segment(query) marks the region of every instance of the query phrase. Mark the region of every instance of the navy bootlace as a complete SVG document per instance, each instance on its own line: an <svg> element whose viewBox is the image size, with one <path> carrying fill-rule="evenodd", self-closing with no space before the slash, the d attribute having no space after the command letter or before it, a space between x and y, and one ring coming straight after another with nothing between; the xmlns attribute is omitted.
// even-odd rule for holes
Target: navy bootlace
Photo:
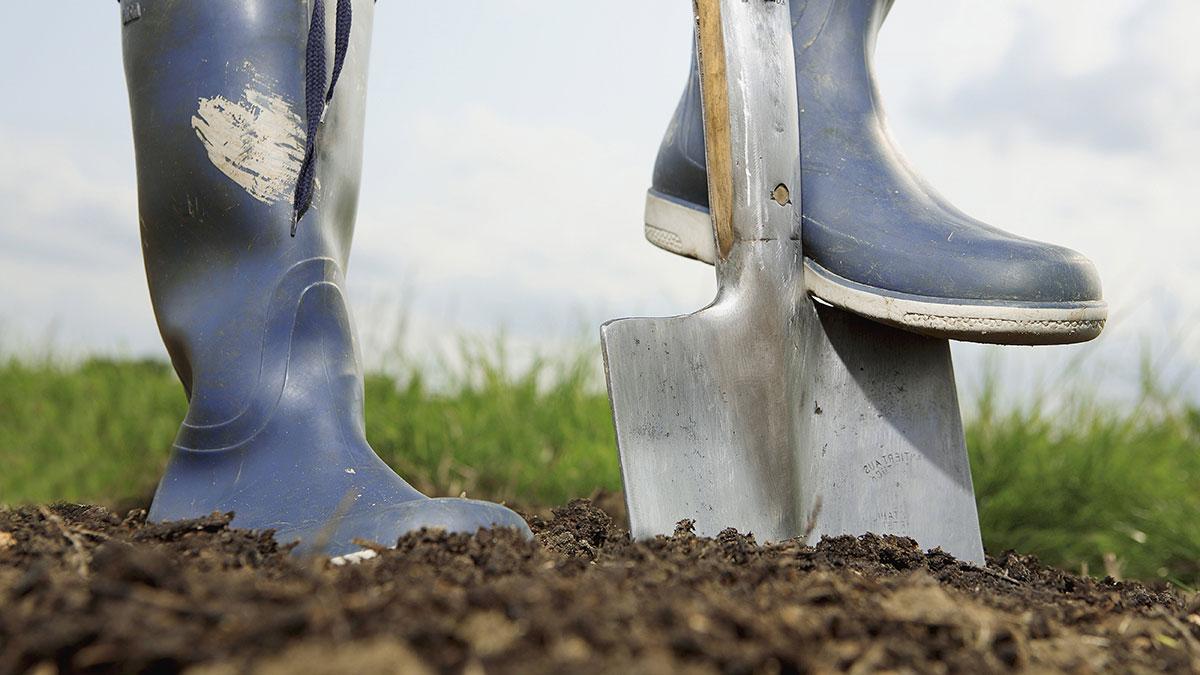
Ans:
<svg viewBox="0 0 1200 675"><path fill-rule="evenodd" d="M352 0L337 0L334 63L329 85L326 89L326 38L324 0L314 0L312 16L306 50L305 98L306 128L305 154L302 162L293 203L294 208L291 235L295 237L299 222L311 207L314 194L318 130L330 103L344 63L350 40L352 17Z"/></svg>

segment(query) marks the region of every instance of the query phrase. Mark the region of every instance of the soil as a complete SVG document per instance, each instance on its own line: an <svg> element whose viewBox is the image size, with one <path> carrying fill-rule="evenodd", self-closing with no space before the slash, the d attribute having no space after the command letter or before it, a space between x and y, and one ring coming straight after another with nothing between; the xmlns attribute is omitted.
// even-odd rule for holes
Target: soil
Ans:
<svg viewBox="0 0 1200 675"><path fill-rule="evenodd" d="M763 546L731 529L714 539L698 538L685 521L673 536L633 543L605 509L582 499L548 513L527 512L537 541L525 541L509 531L467 536L422 531L369 561L340 567L322 559L302 559L275 545L269 534L231 530L228 515L166 525L147 524L141 510L123 517L100 507L63 505L0 511L0 673L107 672L283 673L605 673L996 672L1023 669L1034 671L1200 672L1200 601L1171 588L1080 577L1045 567L1032 557L1004 552L979 569L939 551L923 552L909 539L872 536L825 539L812 548L798 541ZM604 497L600 504L617 513L615 498Z"/></svg>

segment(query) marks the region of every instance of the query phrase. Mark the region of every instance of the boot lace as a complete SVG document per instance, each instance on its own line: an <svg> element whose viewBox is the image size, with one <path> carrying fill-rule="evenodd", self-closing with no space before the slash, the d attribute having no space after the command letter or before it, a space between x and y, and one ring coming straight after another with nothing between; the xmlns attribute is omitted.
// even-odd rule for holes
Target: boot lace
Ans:
<svg viewBox="0 0 1200 675"><path fill-rule="evenodd" d="M317 141L319 129L334 95L334 91L342 70L349 44L352 20L352 0L337 0L335 23L336 27L333 69L326 89L326 35L324 0L313 0L313 10L306 50L305 99L306 127L305 153L299 174L293 205L293 216L290 235L295 236L300 221L310 208L313 201L316 167Z"/></svg>

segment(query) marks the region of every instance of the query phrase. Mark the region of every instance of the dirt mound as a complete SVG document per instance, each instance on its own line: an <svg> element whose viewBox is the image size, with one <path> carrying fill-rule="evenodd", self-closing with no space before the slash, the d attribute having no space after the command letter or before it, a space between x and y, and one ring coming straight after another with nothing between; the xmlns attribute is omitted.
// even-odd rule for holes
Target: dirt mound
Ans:
<svg viewBox="0 0 1200 675"><path fill-rule="evenodd" d="M581 499L551 513L529 516L538 539L530 543L509 532L481 533L475 537L426 532L408 536L373 560L352 567L294 558L265 535L231 530L224 516L166 525L147 525L140 511L123 518L98 507L56 506L0 511L0 674L35 669L41 672L254 672L785 673L842 670L997 672L1020 668L1080 671L1200 671L1200 603L1171 589L1072 576L1011 552L990 560L987 569L974 568L938 551L924 553L909 539L876 536L831 538L812 548L796 542L763 546L731 529L714 539L697 538L684 522L673 537L633 543L606 512Z"/></svg>

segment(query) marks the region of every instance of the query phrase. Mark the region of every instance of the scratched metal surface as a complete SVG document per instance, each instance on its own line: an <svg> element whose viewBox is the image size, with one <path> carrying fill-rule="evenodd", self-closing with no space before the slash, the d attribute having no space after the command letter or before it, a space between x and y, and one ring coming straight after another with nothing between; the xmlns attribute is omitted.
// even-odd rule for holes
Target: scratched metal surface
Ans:
<svg viewBox="0 0 1200 675"><path fill-rule="evenodd" d="M811 538L815 541L822 535L889 533L913 537L925 548L940 547L961 559L983 564L983 550L948 342L884 326L833 308L818 306L819 327L808 344L812 357L808 390L812 398L795 448L800 468L802 511L813 514Z"/></svg>

